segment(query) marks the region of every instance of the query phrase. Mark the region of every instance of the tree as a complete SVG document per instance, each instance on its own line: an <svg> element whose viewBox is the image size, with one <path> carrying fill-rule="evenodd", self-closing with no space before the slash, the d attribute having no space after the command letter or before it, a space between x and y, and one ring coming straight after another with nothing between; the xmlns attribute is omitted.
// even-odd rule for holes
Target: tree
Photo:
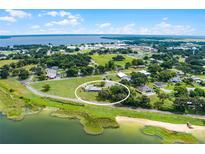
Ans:
<svg viewBox="0 0 205 154"><path fill-rule="evenodd" d="M9 71L6 69L0 69L0 76L2 79L6 79L9 75Z"/></svg>
<svg viewBox="0 0 205 154"><path fill-rule="evenodd" d="M45 92L49 91L50 89L50 85L49 84L45 84L43 87L42 91Z"/></svg>
<svg viewBox="0 0 205 154"><path fill-rule="evenodd" d="M164 102L160 101L156 101L154 104L154 108L159 110L160 109L161 109L164 104Z"/></svg>
<svg viewBox="0 0 205 154"><path fill-rule="evenodd" d="M106 69L104 66L100 65L99 66L98 65L96 69L97 73L101 74L105 73Z"/></svg>
<svg viewBox="0 0 205 154"><path fill-rule="evenodd" d="M162 67L166 69L171 69L173 65L172 61L168 60L170 61L165 61L161 64L161 68Z"/></svg>
<svg viewBox="0 0 205 154"><path fill-rule="evenodd" d="M72 67L68 69L67 69L66 73L67 77L74 77L78 76L79 69L76 67Z"/></svg>
<svg viewBox="0 0 205 154"><path fill-rule="evenodd" d="M187 99L179 97L178 98L177 97L173 103L174 109L174 110L178 112L185 112L186 111L186 107Z"/></svg>
<svg viewBox="0 0 205 154"><path fill-rule="evenodd" d="M190 91L190 96L193 97L199 97L197 96L201 97L204 97L205 95L205 91L203 89L199 88L196 88L192 91Z"/></svg>
<svg viewBox="0 0 205 154"><path fill-rule="evenodd" d="M138 73L134 72L132 73L131 74L131 80L132 84L134 84L136 86L140 86L145 84L145 82L146 84L148 80L147 76L141 73L137 72Z"/></svg>
<svg viewBox="0 0 205 154"><path fill-rule="evenodd" d="M141 59L133 59L132 61L132 65L136 66L139 65L144 65L144 61Z"/></svg>
<svg viewBox="0 0 205 154"><path fill-rule="evenodd" d="M44 74L40 74L42 75L38 76L38 80L43 81L41 80L46 80L46 75Z"/></svg>
<svg viewBox="0 0 205 154"><path fill-rule="evenodd" d="M12 75L13 77L18 76L19 72L19 69L15 69L12 71Z"/></svg>
<svg viewBox="0 0 205 154"><path fill-rule="evenodd" d="M163 70L165 71L161 71L158 75L158 80L163 82L167 82L167 81L172 78L177 74L175 72L167 70Z"/></svg>
<svg viewBox="0 0 205 154"><path fill-rule="evenodd" d="M169 97L166 93L162 92L161 91L158 95L158 96L160 100L160 101L164 103L165 100L169 98Z"/></svg>
<svg viewBox="0 0 205 154"><path fill-rule="evenodd" d="M122 61L126 58L123 57L125 56L119 55L116 56L111 58L115 61Z"/></svg>
<svg viewBox="0 0 205 154"><path fill-rule="evenodd" d="M20 80L24 80L28 78L29 76L29 72L27 70L23 69L22 68L19 72L19 78Z"/></svg>
<svg viewBox="0 0 205 154"><path fill-rule="evenodd" d="M175 93L175 97L187 97L188 96L188 92L185 86L181 85L175 85L174 89Z"/></svg>
<svg viewBox="0 0 205 154"><path fill-rule="evenodd" d="M125 69L128 69L131 65L130 61L129 63L128 61L125 65Z"/></svg>
<svg viewBox="0 0 205 154"><path fill-rule="evenodd" d="M148 71L152 74L154 75L161 71L163 69L157 64L150 64L148 67Z"/></svg>
<svg viewBox="0 0 205 154"><path fill-rule="evenodd" d="M144 108L150 108L150 98L144 95L142 95L139 100L140 104L139 105Z"/></svg>
<svg viewBox="0 0 205 154"><path fill-rule="evenodd" d="M115 65L113 61L108 61L108 62L105 66L107 70L114 70L115 69Z"/></svg>
<svg viewBox="0 0 205 154"><path fill-rule="evenodd" d="M83 76L90 75L93 73L94 68L90 66L85 66L87 67L82 67L81 70L81 72Z"/></svg>

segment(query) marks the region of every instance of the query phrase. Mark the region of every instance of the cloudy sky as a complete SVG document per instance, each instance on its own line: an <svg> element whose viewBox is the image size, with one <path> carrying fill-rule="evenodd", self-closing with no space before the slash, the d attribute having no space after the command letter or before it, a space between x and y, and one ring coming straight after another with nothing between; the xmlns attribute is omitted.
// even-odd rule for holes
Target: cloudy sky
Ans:
<svg viewBox="0 0 205 154"><path fill-rule="evenodd" d="M0 10L0 35L10 35L33 34L137 34L160 35L196 35L205 36L205 10Z"/></svg>

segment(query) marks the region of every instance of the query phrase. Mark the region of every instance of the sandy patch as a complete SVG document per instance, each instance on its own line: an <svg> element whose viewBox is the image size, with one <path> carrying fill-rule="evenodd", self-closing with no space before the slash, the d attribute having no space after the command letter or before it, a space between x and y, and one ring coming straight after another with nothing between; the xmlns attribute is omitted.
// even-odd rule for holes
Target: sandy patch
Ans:
<svg viewBox="0 0 205 154"><path fill-rule="evenodd" d="M186 124L175 124L163 122L151 120L138 118L134 118L119 116L117 116L116 119L117 122L120 123L126 123L128 122L139 123L146 126L148 125L153 126L161 127L172 131L182 132L191 133L195 133L197 131L205 132L205 126L198 126L192 125L193 128L192 129L188 128Z"/></svg>

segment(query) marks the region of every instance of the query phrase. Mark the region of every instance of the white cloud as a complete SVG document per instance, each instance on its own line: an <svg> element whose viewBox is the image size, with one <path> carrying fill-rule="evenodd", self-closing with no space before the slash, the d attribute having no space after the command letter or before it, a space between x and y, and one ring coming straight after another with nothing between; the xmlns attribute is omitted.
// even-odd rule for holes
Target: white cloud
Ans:
<svg viewBox="0 0 205 154"><path fill-rule="evenodd" d="M58 15L58 12L54 11L49 11L51 12L47 12L46 14L54 17Z"/></svg>
<svg viewBox="0 0 205 154"><path fill-rule="evenodd" d="M9 10L4 10L10 15L6 16L2 16L0 17L0 21L13 22L17 21L18 18L24 18L29 17L32 15L24 11L20 10L11 10L7 9Z"/></svg>
<svg viewBox="0 0 205 154"><path fill-rule="evenodd" d="M13 22L17 21L16 20L14 17L8 16L2 16L1 18L0 16L0 21Z"/></svg>
<svg viewBox="0 0 205 154"><path fill-rule="evenodd" d="M12 17L21 18L30 17L31 15L31 14L21 10L12 10L9 9L5 10L7 13L10 13L8 14Z"/></svg>
<svg viewBox="0 0 205 154"><path fill-rule="evenodd" d="M164 20L163 21L158 24L157 24L150 28L145 27L141 27L139 30L139 34L143 34L158 35L192 35L195 31L196 30L189 25L179 25L171 24Z"/></svg>
<svg viewBox="0 0 205 154"><path fill-rule="evenodd" d="M100 28L104 28L109 27L113 24L109 23L105 23L101 24L97 24L97 26Z"/></svg>
<svg viewBox="0 0 205 154"><path fill-rule="evenodd" d="M134 34L135 32L135 24L131 23L132 24L127 24L123 26L119 27L115 27L111 25L113 24L109 23L105 23L101 24L97 24L97 29L96 27L95 33L104 34Z"/></svg>
<svg viewBox="0 0 205 154"><path fill-rule="evenodd" d="M83 20L83 19L79 14L75 14L75 15L69 12L63 11L49 11L51 12L47 12L42 15L49 15L55 17L57 16L62 18L64 19L59 20L51 21L47 23L45 23L45 26L50 27L55 25L64 26L70 25L73 26L80 24Z"/></svg>
<svg viewBox="0 0 205 154"><path fill-rule="evenodd" d="M168 17L165 17L161 20L166 21L168 20Z"/></svg>
<svg viewBox="0 0 205 154"><path fill-rule="evenodd" d="M154 25L150 25L149 27L138 27L133 23L127 24L123 26L113 27L111 23L98 24L96 30L94 31L95 33L104 34L136 34L155 35L193 35L196 30L192 27L189 25L182 25L172 24L168 22L168 18L166 17L162 19L163 20L159 23Z"/></svg>
<svg viewBox="0 0 205 154"><path fill-rule="evenodd" d="M52 21L50 22L45 24L45 26L50 27L55 25L64 26L70 25L73 26L78 25L80 22L76 19L62 19L64 20Z"/></svg>
<svg viewBox="0 0 205 154"><path fill-rule="evenodd" d="M38 25L34 25L29 28L33 29L39 29L41 27Z"/></svg>

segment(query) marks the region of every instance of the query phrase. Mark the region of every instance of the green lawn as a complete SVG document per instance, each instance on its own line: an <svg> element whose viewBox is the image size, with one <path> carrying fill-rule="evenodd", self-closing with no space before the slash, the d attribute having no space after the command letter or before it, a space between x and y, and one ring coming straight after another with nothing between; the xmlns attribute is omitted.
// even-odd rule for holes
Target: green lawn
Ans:
<svg viewBox="0 0 205 154"><path fill-rule="evenodd" d="M5 65L17 62L19 60L0 60L0 67L4 66Z"/></svg>
<svg viewBox="0 0 205 154"><path fill-rule="evenodd" d="M205 75L194 75L202 79L205 79Z"/></svg>
<svg viewBox="0 0 205 154"><path fill-rule="evenodd" d="M77 92L78 96L82 99L88 101L96 101L97 100L98 92L87 92L85 91L81 88L79 88Z"/></svg>
<svg viewBox="0 0 205 154"><path fill-rule="evenodd" d="M105 65L108 61L113 60L111 59L117 55L118 54L101 54L103 55L97 54L95 54L91 56L94 61L100 65ZM116 65L124 66L125 64L125 63L129 62L133 62L132 61L134 58L126 56L127 55L123 55L125 58L125 60L121 61L114 61Z"/></svg>
<svg viewBox="0 0 205 154"><path fill-rule="evenodd" d="M75 98L74 90L75 92L75 90L79 85L89 81L99 80L104 79L100 76L91 76L87 77L81 77L73 78L62 80L53 80L49 81L39 82L32 84L33 87L39 90L41 90L43 85L48 84L49 84L51 88L47 93L49 94L61 96L66 97Z"/></svg>

